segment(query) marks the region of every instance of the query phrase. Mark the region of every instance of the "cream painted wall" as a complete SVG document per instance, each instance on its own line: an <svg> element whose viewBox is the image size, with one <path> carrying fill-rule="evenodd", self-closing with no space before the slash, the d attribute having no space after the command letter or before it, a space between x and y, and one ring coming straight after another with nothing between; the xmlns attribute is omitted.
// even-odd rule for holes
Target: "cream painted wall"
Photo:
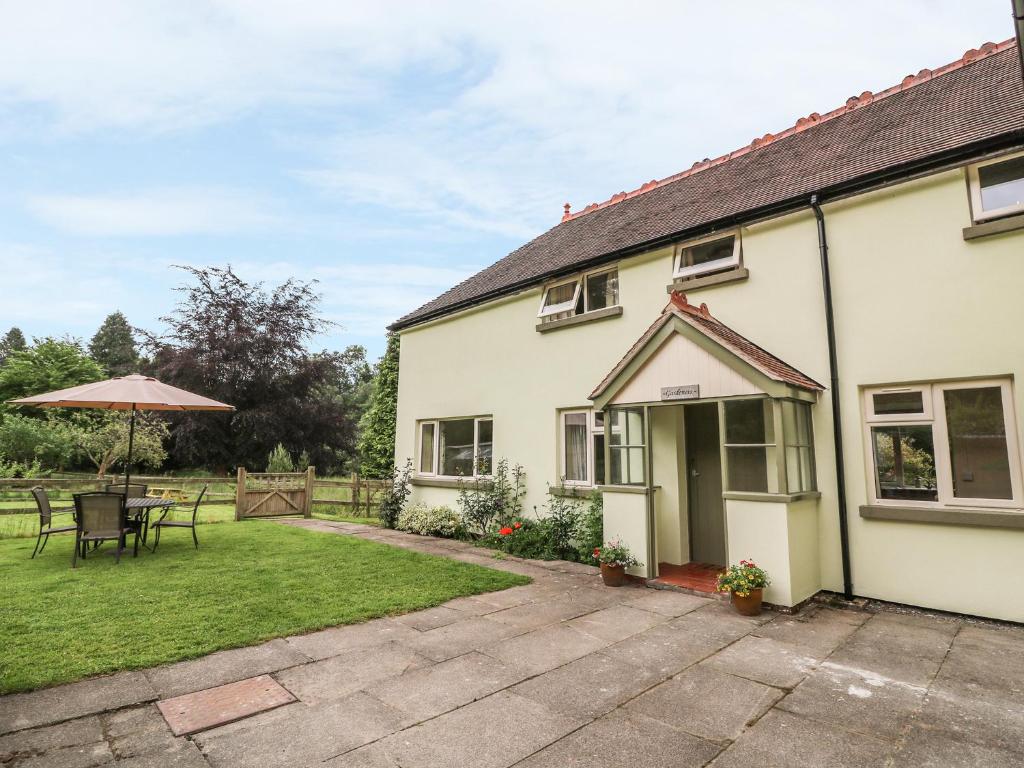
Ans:
<svg viewBox="0 0 1024 768"><path fill-rule="evenodd" d="M996 594L987 584L1016 580L1013 569L1024 554L1024 531L865 521L857 513L868 492L859 392L862 386L931 379L1001 375L1024 376L1024 350L1019 329L1024 327L1024 304L1018 296L1024 283L1024 232L964 242L960 229L970 223L964 173L959 169L824 206L831 250L843 410L854 589L859 594L935 608L1024 620L1024 598ZM557 409L588 405L587 395L665 307L672 266L669 248L620 263L622 316L540 334L535 331L539 287L474 311L403 331L396 455L400 461L413 455L416 419L493 414L496 455L525 465L529 487L526 509L543 508L548 483L557 483ZM815 221L809 210L743 228L743 258L750 279L690 292L691 301L707 303L714 316L826 386L829 378ZM829 390L813 409L818 487L823 495L815 506L816 535L810 525L801 527L801 541L816 536L820 588L842 589ZM455 490L417 487L413 498L455 505ZM942 577L920 564L932 555L934 564L955 561L958 578ZM1018 413L1024 413L1021 388L1014 385ZM658 506L659 521L671 502Z"/></svg>
<svg viewBox="0 0 1024 768"><path fill-rule="evenodd" d="M603 493L605 537L607 541L619 539L642 564L626 570L629 573L643 577L650 577L654 575L656 566L652 553L648 552L648 540L647 533L649 524L646 493L611 491Z"/></svg>

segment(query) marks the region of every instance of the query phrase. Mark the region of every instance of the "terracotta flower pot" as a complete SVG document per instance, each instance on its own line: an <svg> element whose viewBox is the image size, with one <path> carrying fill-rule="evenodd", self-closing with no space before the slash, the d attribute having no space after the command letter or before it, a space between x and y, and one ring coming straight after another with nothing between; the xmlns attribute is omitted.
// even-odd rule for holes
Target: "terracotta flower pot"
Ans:
<svg viewBox="0 0 1024 768"><path fill-rule="evenodd" d="M734 592L731 595L732 604L738 613L745 616L757 616L761 614L762 610L763 589L758 588L751 591L749 595L745 596L741 596Z"/></svg>
<svg viewBox="0 0 1024 768"><path fill-rule="evenodd" d="M625 582L625 567L620 565L601 563L600 568L602 578L604 585L611 587L621 587Z"/></svg>

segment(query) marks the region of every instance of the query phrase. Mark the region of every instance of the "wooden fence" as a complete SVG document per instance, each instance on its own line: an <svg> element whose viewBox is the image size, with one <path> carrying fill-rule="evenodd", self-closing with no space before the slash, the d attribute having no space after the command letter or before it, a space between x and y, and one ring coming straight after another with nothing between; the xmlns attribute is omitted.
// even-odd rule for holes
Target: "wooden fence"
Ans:
<svg viewBox="0 0 1024 768"><path fill-rule="evenodd" d="M314 476L312 497L309 502L312 509L330 507L342 509L345 514L356 516L371 516L375 514L383 492L389 485L389 481L364 478L355 473L348 477L318 478ZM21 514L33 514L38 512L30 492L32 488L39 486L67 498L73 493L101 490L107 484L123 483L123 475L109 475L102 480L87 476L54 478L0 478L0 501L24 501L24 506L0 507L0 515ZM184 493L186 504L190 503L203 485L210 485L210 489L203 498L202 505L238 505L237 477L214 476L206 477L182 477L147 475L132 475L132 480L147 484L151 487L181 489ZM259 477L262 473L247 474L248 478ZM348 498L329 498L343 493ZM297 473L304 481L307 473Z"/></svg>

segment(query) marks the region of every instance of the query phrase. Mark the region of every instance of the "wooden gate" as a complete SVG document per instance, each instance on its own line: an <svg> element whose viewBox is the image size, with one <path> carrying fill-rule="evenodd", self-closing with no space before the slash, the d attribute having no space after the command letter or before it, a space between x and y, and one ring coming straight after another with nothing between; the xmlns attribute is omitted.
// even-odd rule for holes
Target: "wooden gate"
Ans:
<svg viewBox="0 0 1024 768"><path fill-rule="evenodd" d="M315 467L310 467L304 473L247 473L244 467L239 467L237 480L235 520L265 517L298 515L307 518L311 517L311 511L315 478Z"/></svg>

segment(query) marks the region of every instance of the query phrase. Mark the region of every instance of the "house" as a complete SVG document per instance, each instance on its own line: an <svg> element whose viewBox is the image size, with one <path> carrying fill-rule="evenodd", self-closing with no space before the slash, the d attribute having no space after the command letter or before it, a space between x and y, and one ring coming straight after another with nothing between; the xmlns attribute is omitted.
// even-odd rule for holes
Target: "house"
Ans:
<svg viewBox="0 0 1024 768"><path fill-rule="evenodd" d="M651 579L753 558L774 577L766 601L795 607L821 590L1024 622L1024 495L1021 460L1024 383L1024 83L1018 49L1010 40L977 48L940 70L924 70L879 93L864 92L833 111L802 118L791 128L578 212L567 209L557 226L393 324L402 343L395 457L415 462L413 500L456 506L459 479L486 473L497 456L524 465L528 484L526 509L539 508L564 485L603 492L606 537L620 536L644 564L634 572Z"/></svg>

